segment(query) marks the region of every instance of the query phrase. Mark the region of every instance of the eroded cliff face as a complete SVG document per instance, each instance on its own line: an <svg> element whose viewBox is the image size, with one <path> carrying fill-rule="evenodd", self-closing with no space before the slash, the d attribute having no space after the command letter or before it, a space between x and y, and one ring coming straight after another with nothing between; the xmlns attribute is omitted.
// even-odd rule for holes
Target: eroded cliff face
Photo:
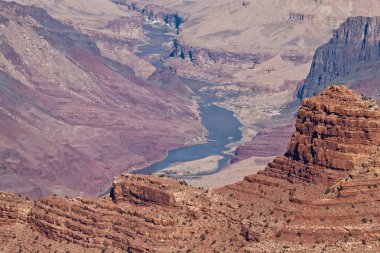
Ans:
<svg viewBox="0 0 380 253"><path fill-rule="evenodd" d="M338 172L343 174L348 171L352 171L373 155L377 153L380 137L379 129L380 123L380 116L376 102L361 95L356 94L352 91L344 87L332 86L321 93L315 98L304 100L301 107L298 112L296 124L296 130L288 146L288 150L285 156L277 159L273 162L269 164L269 168L264 172L273 176L278 175L281 177L291 180L299 178L308 181L318 180L318 176L325 180L334 179L329 177L329 174ZM281 175L275 173L281 171L281 168L287 172Z"/></svg>
<svg viewBox="0 0 380 253"><path fill-rule="evenodd" d="M299 89L297 94L299 98L309 97L317 94L327 86L331 85L331 83L348 83L349 86L367 95L374 96L378 101L379 90L377 83L380 57L379 50L380 32L379 34L380 21L380 17L349 17L333 34L333 38L326 44L317 49L312 64L309 74L307 78Z"/></svg>
<svg viewBox="0 0 380 253"><path fill-rule="evenodd" d="M272 252L284 250L295 252L343 252L377 252L380 248L379 214L380 152L378 148L380 140L380 114L376 103L344 87L333 86L325 90L319 95L304 101L298 113L296 128L285 155L276 159L257 175L248 176L241 182L218 189L210 190L195 189L180 182L158 177L125 174L115 179L109 196L102 198L84 198L66 199L50 196L32 202L16 195L8 193L0 193L0 236L2 252L17 252L21 249L69 252L216 252Z"/></svg>

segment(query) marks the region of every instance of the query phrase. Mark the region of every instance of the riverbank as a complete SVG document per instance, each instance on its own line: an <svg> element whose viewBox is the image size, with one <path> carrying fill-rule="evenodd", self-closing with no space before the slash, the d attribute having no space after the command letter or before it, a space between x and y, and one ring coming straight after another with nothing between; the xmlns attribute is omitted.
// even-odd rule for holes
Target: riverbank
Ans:
<svg viewBox="0 0 380 253"><path fill-rule="evenodd" d="M232 112L215 104L221 102L221 98L216 97L207 87L212 87L213 85L198 80L181 78L180 82L191 89L198 104L198 110L201 121L207 132L207 137L204 143L199 143L186 147L175 149L170 151L165 159L142 169L134 171L134 173L141 174L150 174L165 171L166 175L174 177L177 175L184 174L194 177L199 177L217 173L230 164L230 161L233 157L234 151L242 137L240 129L241 125ZM149 42L140 47L137 55L146 59L160 71L164 68L162 62L168 51L168 46L174 37L169 27L156 24L149 23L143 26L145 30L145 35L149 38ZM166 78L162 85L169 86L173 86L171 78Z"/></svg>

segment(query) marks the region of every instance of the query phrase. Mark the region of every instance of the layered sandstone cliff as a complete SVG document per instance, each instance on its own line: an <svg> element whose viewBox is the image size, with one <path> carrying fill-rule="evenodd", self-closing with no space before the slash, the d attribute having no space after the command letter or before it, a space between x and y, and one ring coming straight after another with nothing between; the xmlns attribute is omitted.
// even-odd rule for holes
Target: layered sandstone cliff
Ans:
<svg viewBox="0 0 380 253"><path fill-rule="evenodd" d="M296 130L288 146L288 150L285 156L275 160L264 173L279 176L290 180L299 178L310 182L317 179L316 175L320 176L327 180L331 173L340 172L344 173L352 170L358 166L366 159L377 152L377 147L380 143L380 134L379 130L380 122L380 116L376 102L343 87L333 86L317 96L316 98L304 100L301 107L298 112L296 124ZM280 168L284 169L285 173L281 175L277 174ZM293 168L293 171L289 171L289 167Z"/></svg>
<svg viewBox="0 0 380 253"><path fill-rule="evenodd" d="M285 251L298 252L378 252L380 248L379 212L380 154L378 147L380 140L380 113L375 102L344 87L332 86L316 97L304 100L297 117L296 128L285 155L276 159L257 175L248 176L241 182L215 190L205 190L189 187L185 183L158 177L125 174L115 179L109 196L102 198L84 198L66 199L50 196L32 202L16 195L7 193L0 193L0 236L2 252L36 251L45 252L172 252L277 252Z"/></svg>

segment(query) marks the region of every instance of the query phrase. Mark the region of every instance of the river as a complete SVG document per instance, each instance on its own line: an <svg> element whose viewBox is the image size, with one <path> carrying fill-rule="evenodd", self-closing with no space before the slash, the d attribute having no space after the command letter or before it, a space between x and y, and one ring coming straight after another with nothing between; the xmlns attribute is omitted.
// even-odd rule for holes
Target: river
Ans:
<svg viewBox="0 0 380 253"><path fill-rule="evenodd" d="M181 79L194 93L200 97L199 102L200 115L203 126L208 130L208 134L206 143L175 149L168 152L168 156L163 160L153 164L147 167L133 172L139 174L151 174L157 172L175 164L202 159L211 156L219 156L223 158L218 159L217 165L210 171L196 173L196 176L203 176L209 174L215 173L227 166L232 156L228 145L241 140L242 136L240 129L241 124L233 114L232 112L213 104L218 101L216 97L209 93L202 91L201 88L210 84L196 80L191 79ZM157 68L162 68L161 56L169 55L168 48L164 45L173 41L174 36L169 27L155 24L147 24L143 26L150 41L149 43L140 47L138 55L141 57L150 58L150 62Z"/></svg>

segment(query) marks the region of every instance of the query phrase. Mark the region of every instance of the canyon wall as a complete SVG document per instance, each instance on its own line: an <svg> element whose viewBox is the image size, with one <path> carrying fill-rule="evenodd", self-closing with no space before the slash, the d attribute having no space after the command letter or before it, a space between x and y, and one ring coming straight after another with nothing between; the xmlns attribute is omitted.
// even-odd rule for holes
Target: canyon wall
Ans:
<svg viewBox="0 0 380 253"><path fill-rule="evenodd" d="M379 17L365 18L367 17L350 17L333 34L333 36L329 42L317 49L307 78L298 90L297 95L300 99L314 95L318 93L327 86L335 82L340 83L348 83L349 86L369 96L374 96L378 100L379 88L376 82L378 75L380 55L379 42L380 37L379 33L380 21Z"/></svg>

